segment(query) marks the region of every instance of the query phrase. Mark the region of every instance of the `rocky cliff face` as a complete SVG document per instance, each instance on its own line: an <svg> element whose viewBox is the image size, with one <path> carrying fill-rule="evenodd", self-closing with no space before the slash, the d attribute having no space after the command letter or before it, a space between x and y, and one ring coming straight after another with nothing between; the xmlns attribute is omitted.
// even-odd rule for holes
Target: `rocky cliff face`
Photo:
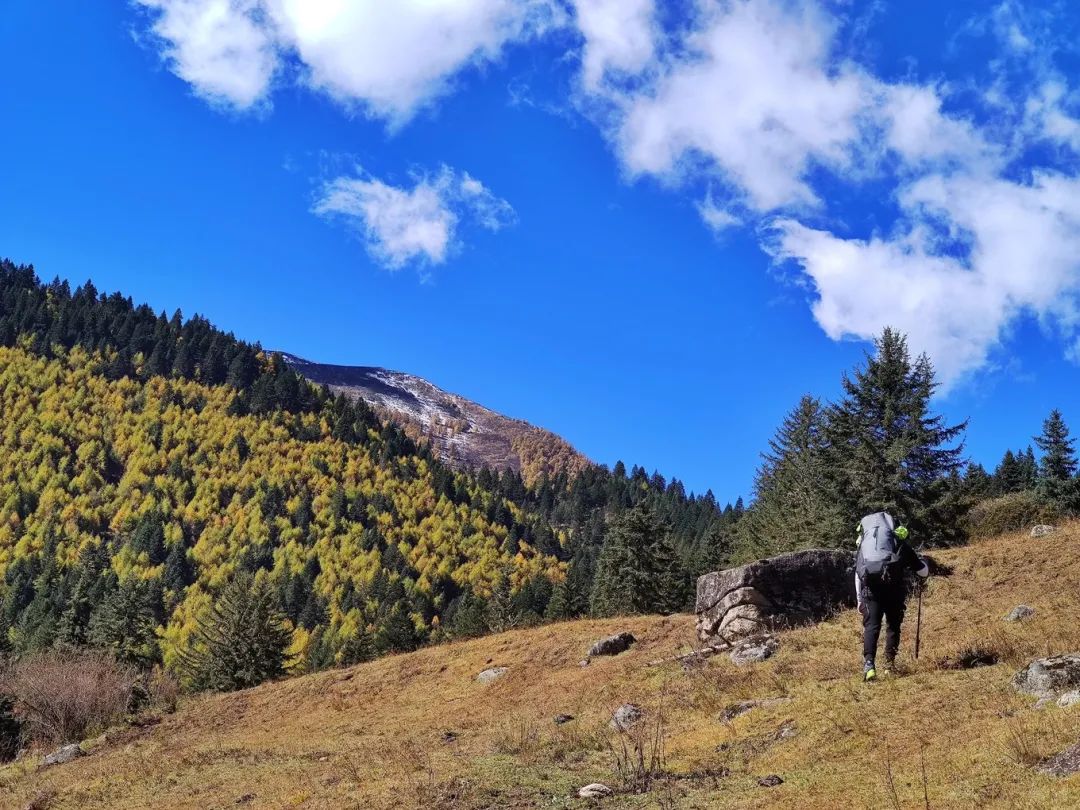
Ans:
<svg viewBox="0 0 1080 810"><path fill-rule="evenodd" d="M735 568L703 575L698 579L696 606L698 634L702 641L729 640L765 631L822 620L841 608L855 606L853 555L850 551L814 549L788 553Z"/></svg>
<svg viewBox="0 0 1080 810"><path fill-rule="evenodd" d="M383 417L401 425L412 439L430 444L442 460L458 468L478 468L486 466L496 470L511 469L521 473L529 484L543 473L554 474L560 472L577 473L592 463L559 436L523 421L509 418L462 397L448 392L417 376L376 367L344 366L315 363L283 352L282 357L295 370L313 382L350 397L363 399Z"/></svg>

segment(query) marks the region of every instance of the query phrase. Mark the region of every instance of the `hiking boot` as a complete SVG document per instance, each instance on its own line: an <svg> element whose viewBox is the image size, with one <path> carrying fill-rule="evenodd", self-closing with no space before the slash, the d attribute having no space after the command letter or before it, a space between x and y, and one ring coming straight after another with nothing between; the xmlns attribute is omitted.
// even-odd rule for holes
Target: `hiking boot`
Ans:
<svg viewBox="0 0 1080 810"><path fill-rule="evenodd" d="M864 682L871 682L876 680L877 676L876 670L873 662L869 661L864 663L863 678Z"/></svg>
<svg viewBox="0 0 1080 810"><path fill-rule="evenodd" d="M896 667L896 663L894 658L885 659L882 671L882 675L886 677L892 674Z"/></svg>

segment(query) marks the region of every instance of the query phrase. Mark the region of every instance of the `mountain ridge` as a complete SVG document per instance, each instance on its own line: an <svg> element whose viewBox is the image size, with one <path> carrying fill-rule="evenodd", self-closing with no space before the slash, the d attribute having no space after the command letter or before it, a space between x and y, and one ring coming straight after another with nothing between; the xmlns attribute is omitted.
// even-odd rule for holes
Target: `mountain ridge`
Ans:
<svg viewBox="0 0 1080 810"><path fill-rule="evenodd" d="M377 366L357 366L320 363L283 351L278 351L288 366L309 380L353 400L362 399L381 416L397 424L414 441L427 443L440 459L456 469L478 469L484 467L497 471L510 470L521 474L526 484L531 485L544 475L552 477L564 472L570 477L595 464L554 432L506 415L465 397L448 391L417 375Z"/></svg>

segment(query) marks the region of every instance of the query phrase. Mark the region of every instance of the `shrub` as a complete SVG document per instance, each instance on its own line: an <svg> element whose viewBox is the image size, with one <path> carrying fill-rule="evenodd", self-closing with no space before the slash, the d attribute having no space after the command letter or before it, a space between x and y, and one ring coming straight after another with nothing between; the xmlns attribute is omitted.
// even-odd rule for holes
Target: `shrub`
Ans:
<svg viewBox="0 0 1080 810"><path fill-rule="evenodd" d="M981 538L990 537L1009 532L1020 531L1052 517L1033 491L1021 491L981 501L971 508L965 517L965 529L972 538Z"/></svg>
<svg viewBox="0 0 1080 810"><path fill-rule="evenodd" d="M117 663L108 653L90 650L53 649L12 662L3 675L2 688L13 700L15 717L20 721L31 740L44 744L61 744L81 741L92 734L118 722L125 716L136 676L133 669Z"/></svg>

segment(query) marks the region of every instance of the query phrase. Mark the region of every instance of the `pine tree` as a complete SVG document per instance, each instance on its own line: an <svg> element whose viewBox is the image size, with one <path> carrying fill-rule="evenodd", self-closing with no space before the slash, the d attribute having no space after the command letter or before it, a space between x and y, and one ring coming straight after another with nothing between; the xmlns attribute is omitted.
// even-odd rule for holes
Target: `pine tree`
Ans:
<svg viewBox="0 0 1080 810"><path fill-rule="evenodd" d="M976 500L988 497L994 492L994 481L981 464L971 462L967 466L963 476L963 488L965 496Z"/></svg>
<svg viewBox="0 0 1080 810"><path fill-rule="evenodd" d="M753 504L745 520L741 520L741 500L732 511L732 519L738 521L739 556L747 558L765 556L784 551L814 547L834 547L849 543L851 518L844 512L840 484L832 468L826 413L818 399L805 395L797 407L786 417L769 445L755 479Z"/></svg>
<svg viewBox="0 0 1080 810"><path fill-rule="evenodd" d="M844 397L829 412L830 465L839 475L844 514L855 516L887 509L910 528L918 539L941 543L963 540L956 508L958 501L950 491L950 478L960 468L963 450L961 438L967 422L949 426L942 416L931 414L930 401L937 386L930 358L923 354L912 363L904 336L888 327L875 342L875 354L867 356L865 365L842 378Z"/></svg>
<svg viewBox="0 0 1080 810"><path fill-rule="evenodd" d="M340 665L348 666L372 660L376 655L374 639L365 623L361 623L355 635L347 638L341 647L339 655Z"/></svg>
<svg viewBox="0 0 1080 810"><path fill-rule="evenodd" d="M573 614L571 610L569 588L565 579L558 583L553 587L552 594L544 613L544 618L549 621L560 621L572 618Z"/></svg>
<svg viewBox="0 0 1080 810"><path fill-rule="evenodd" d="M509 576L505 571L500 574L493 587L491 595L487 601L486 610L487 623L490 630L497 633L510 629L518 624L518 617L514 607Z"/></svg>
<svg viewBox="0 0 1080 810"><path fill-rule="evenodd" d="M275 596L264 580L253 580L249 574L240 574L226 587L207 615L200 619L191 644L181 657L181 665L195 687L224 691L244 689L284 675L288 668L286 652L291 640L291 634L276 606Z"/></svg>
<svg viewBox="0 0 1080 810"><path fill-rule="evenodd" d="M110 650L118 661L146 670L162 659L156 635L152 588L149 583L134 578L121 583L99 606L90 620L89 641L95 646Z"/></svg>
<svg viewBox="0 0 1080 810"><path fill-rule="evenodd" d="M666 612L676 608L684 599L686 577L682 574L670 540L669 527L660 521L653 508L643 502L612 522L599 557L590 602L592 614L599 616L635 613Z"/></svg>
<svg viewBox="0 0 1080 810"><path fill-rule="evenodd" d="M375 646L380 653L409 652L416 649L422 640L409 613L407 603L403 600L395 602L384 618L375 635Z"/></svg>
<svg viewBox="0 0 1080 810"><path fill-rule="evenodd" d="M467 589L458 599L451 616L448 624L450 635L455 638L470 638L482 635L489 631L487 606L486 601L473 593L471 589Z"/></svg>
<svg viewBox="0 0 1080 810"><path fill-rule="evenodd" d="M1041 452L1037 490L1042 501L1066 515L1075 512L1078 507L1078 487L1076 479L1077 461L1075 450L1075 440L1070 437L1069 430L1059 410L1054 409L1044 422L1042 434L1034 439Z"/></svg>
<svg viewBox="0 0 1080 810"><path fill-rule="evenodd" d="M993 477L994 490L996 494L1003 495L1021 491L1025 488L1023 467L1012 450L1006 450L1001 461L995 469Z"/></svg>

